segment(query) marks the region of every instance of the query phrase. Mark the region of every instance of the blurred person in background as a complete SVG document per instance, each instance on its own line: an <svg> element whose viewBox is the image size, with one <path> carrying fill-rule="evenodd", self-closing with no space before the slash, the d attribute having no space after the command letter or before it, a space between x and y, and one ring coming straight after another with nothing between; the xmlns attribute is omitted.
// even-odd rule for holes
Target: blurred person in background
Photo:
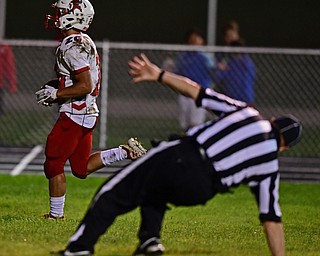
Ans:
<svg viewBox="0 0 320 256"><path fill-rule="evenodd" d="M6 89L11 93L15 93L17 90L17 83L16 70L15 59L13 51L10 45L4 44L0 44L0 115L4 114L4 94Z"/></svg>
<svg viewBox="0 0 320 256"><path fill-rule="evenodd" d="M223 28L223 37L224 43L227 47L228 46L232 45L233 42L240 42L243 44L244 44L244 40L240 35L240 27L239 23L235 20L230 20Z"/></svg>
<svg viewBox="0 0 320 256"><path fill-rule="evenodd" d="M253 106L255 99L254 85L256 77L256 72L255 65L248 53L239 52L235 52L231 50L232 52L221 53L217 53L217 67L214 78L214 82L217 87L225 94L230 97L247 103ZM240 47L244 46L244 39L240 36L239 25L236 21L232 20L224 27L223 34L224 42L226 46L233 47Z"/></svg>
<svg viewBox="0 0 320 256"><path fill-rule="evenodd" d="M66 177L64 171L65 163L69 160L73 176L83 179L93 172L103 167L124 159L134 160L144 154L145 150L138 141L132 138L128 140L128 144L102 151L98 151L91 154L92 146L92 135L97 122L99 111L96 102L100 89L100 82L101 78L99 57L95 44L89 36L83 32L89 28L94 15L94 8L88 0L59 0L52 5L56 10L56 16L46 15L46 28L60 29L61 40L56 50L56 61L55 68L57 75L57 79L51 80L36 92L37 102L45 106L50 106L57 103L59 108L59 117L47 138L45 153L44 173L49 181L50 211L43 217L47 219L63 219L66 189Z"/></svg>
<svg viewBox="0 0 320 256"><path fill-rule="evenodd" d="M205 88L209 88L212 84L212 76L215 66L215 64L212 56L208 53L196 49L191 51L186 51L179 56L176 60L173 67L172 71L180 75L187 77L192 80L193 80L200 84ZM190 128L203 122L206 118L206 112L202 109L197 107L191 99L181 95L178 96L179 110L179 117L178 117L181 128L185 131ZM206 44L204 36L202 32L199 28L193 27L195 28L191 28L186 32L185 39L186 44L193 46L203 46Z"/></svg>

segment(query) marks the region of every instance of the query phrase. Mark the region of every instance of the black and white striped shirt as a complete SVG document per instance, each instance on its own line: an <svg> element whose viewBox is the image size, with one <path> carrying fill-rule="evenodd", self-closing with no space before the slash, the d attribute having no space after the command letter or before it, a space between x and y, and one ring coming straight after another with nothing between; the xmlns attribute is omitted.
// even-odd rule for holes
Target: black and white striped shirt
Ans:
<svg viewBox="0 0 320 256"><path fill-rule="evenodd" d="M206 152L208 158L212 163L213 167L224 186L231 187L241 184L245 184L249 185L256 198L259 205L260 217L261 220L268 220L281 221L281 212L278 201L279 194L278 149L276 137L270 122L262 117L256 109L249 107L243 102L237 101L218 93L211 89L202 89L196 101L197 106L204 108L215 113L219 117L215 120L209 121L203 124L190 129L187 134L196 140Z"/></svg>

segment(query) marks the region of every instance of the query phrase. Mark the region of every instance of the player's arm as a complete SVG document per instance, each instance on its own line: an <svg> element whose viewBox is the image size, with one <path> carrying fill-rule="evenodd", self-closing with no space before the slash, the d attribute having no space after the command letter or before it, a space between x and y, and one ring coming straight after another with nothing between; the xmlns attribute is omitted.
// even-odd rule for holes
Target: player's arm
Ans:
<svg viewBox="0 0 320 256"><path fill-rule="evenodd" d="M78 97L91 93L92 89L92 82L90 70L89 69L84 71L73 76L72 81L73 81L73 85L69 87L62 88L57 91L57 98L67 98Z"/></svg>
<svg viewBox="0 0 320 256"><path fill-rule="evenodd" d="M92 83L90 70L89 69L84 71L73 76L73 86L58 89L57 86L55 87L51 85L46 84L39 90L35 93L37 98L37 102L44 105L45 106L50 106L52 101L53 102L58 98L63 99L65 98L80 97L90 93L92 90Z"/></svg>
<svg viewBox="0 0 320 256"><path fill-rule="evenodd" d="M266 220L263 224L268 244L271 252L273 256L284 256L285 254L285 242L284 235L283 226L281 222L267 221Z"/></svg>
<svg viewBox="0 0 320 256"><path fill-rule="evenodd" d="M140 57L135 56L128 64L130 68L129 74L133 76L133 83L139 83L145 81L158 81L162 83L177 92L185 96L195 99L198 97L200 90L201 86L189 79L185 77L177 75L171 72L162 70L156 65L150 62L148 58L142 53Z"/></svg>

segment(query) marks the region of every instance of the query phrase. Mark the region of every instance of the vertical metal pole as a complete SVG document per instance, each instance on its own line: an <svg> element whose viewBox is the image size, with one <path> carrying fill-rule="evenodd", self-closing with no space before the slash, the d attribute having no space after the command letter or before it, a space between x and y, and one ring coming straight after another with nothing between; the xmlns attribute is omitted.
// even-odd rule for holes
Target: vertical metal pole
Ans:
<svg viewBox="0 0 320 256"><path fill-rule="evenodd" d="M218 0L208 0L208 13L207 32L207 39L208 45L215 45L216 41L216 30L217 12L217 8Z"/></svg>
<svg viewBox="0 0 320 256"><path fill-rule="evenodd" d="M102 70L101 87L101 91L100 98L101 96L100 116L99 120L100 126L99 146L100 150L106 148L107 140L107 117L108 113L107 109L108 95L108 81L109 63L109 59L110 43L106 41L104 41L102 45Z"/></svg>
<svg viewBox="0 0 320 256"><path fill-rule="evenodd" d="M0 39L4 39L5 37L5 33L6 17L6 0L0 0Z"/></svg>

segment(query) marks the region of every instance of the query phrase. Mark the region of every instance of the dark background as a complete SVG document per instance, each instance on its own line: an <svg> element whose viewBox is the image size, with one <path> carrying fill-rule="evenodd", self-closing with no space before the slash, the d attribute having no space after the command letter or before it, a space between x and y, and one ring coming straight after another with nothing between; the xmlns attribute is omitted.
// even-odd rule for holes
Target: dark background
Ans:
<svg viewBox="0 0 320 256"><path fill-rule="evenodd" d="M92 0L96 13L93 24L88 32L95 40L109 40L115 42L144 42L176 44L182 43L185 32L189 27L198 26L206 33L207 27L207 0ZM245 39L248 46L293 48L317 48L320 44L320 0L283 0L279 1L275 0L262 1L250 0L218 0L218 7L216 43L221 45L221 28L227 21L234 19L239 22L242 35ZM54 31L46 31L43 26L44 14L53 13L50 0L35 0L31 1L7 0L6 38L13 39L54 39Z"/></svg>

